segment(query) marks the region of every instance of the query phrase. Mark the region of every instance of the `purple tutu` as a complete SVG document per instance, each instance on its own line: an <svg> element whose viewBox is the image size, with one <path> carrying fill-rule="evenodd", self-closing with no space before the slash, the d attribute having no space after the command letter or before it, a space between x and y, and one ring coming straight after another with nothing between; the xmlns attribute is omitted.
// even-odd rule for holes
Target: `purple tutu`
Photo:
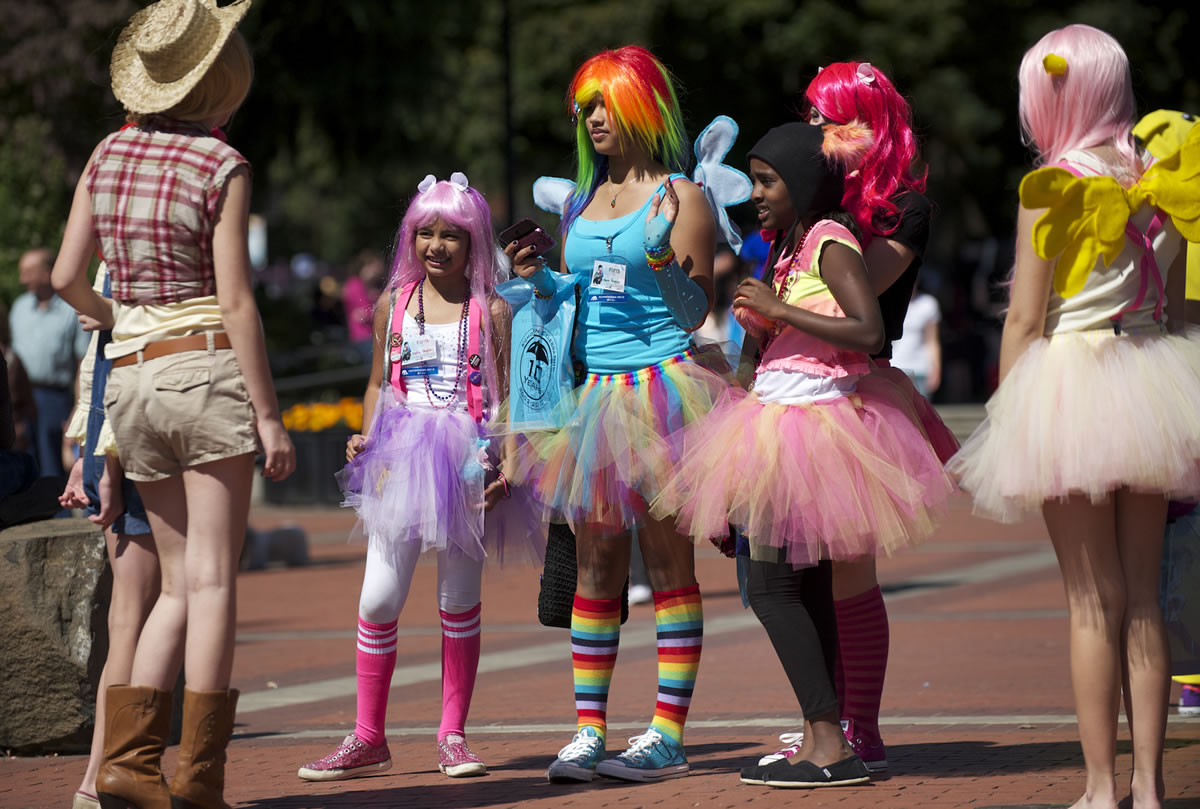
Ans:
<svg viewBox="0 0 1200 809"><path fill-rule="evenodd" d="M495 476L488 471L495 460L486 431L463 409L455 407L443 409L410 408L386 382L382 387L365 448L335 476L344 494L343 506L355 508L359 518L351 540L365 537L386 552L402 543L420 543L421 551L455 548L478 560L493 556L502 562L513 555L539 561L544 554L545 528L537 512L517 488L512 499L503 500L484 517L484 484Z"/></svg>

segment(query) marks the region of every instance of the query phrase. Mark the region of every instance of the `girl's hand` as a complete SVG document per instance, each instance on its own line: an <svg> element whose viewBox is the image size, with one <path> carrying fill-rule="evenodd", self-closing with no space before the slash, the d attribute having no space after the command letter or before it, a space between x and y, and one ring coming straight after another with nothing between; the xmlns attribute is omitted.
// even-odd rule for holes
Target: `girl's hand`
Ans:
<svg viewBox="0 0 1200 809"><path fill-rule="evenodd" d="M123 470L115 456L109 455L106 459L105 468L98 486L100 502L100 509L98 514L88 516L88 520L103 528L109 527L125 510L122 487Z"/></svg>
<svg viewBox="0 0 1200 809"><path fill-rule="evenodd" d="M781 302L772 287L757 279L751 278L745 278L737 287L732 306L744 306L771 320L779 319Z"/></svg>
<svg viewBox="0 0 1200 809"><path fill-rule="evenodd" d="M513 241L504 247L504 254L509 257L512 262L513 271L521 278L528 279L541 269L547 266L545 260L536 254L536 245L531 245L517 251L517 242Z"/></svg>
<svg viewBox="0 0 1200 809"><path fill-rule="evenodd" d="M85 314L78 315L78 321L83 331L88 332L113 329L114 321L110 311L109 316L105 322Z"/></svg>
<svg viewBox="0 0 1200 809"><path fill-rule="evenodd" d="M490 483L485 487L484 494L484 507L486 513L491 510L503 499L508 499L511 495L511 484L507 482L507 477L501 473Z"/></svg>
<svg viewBox="0 0 1200 809"><path fill-rule="evenodd" d="M63 508L70 509L84 509L90 504L83 486L83 459L81 458L75 461L70 470L66 485L58 499Z"/></svg>
<svg viewBox="0 0 1200 809"><path fill-rule="evenodd" d="M661 194L656 193L653 199L645 221L644 232L644 244L647 249L664 247L669 241L679 210L679 198L669 176L665 185L665 192Z"/></svg>
<svg viewBox="0 0 1200 809"><path fill-rule="evenodd" d="M347 442L346 458L347 462L351 462L357 455L365 449L367 442L366 436L361 434L356 434L351 436Z"/></svg>
<svg viewBox="0 0 1200 809"><path fill-rule="evenodd" d="M257 425L259 434L265 453L264 476L275 481L281 481L288 477L294 470L296 462L295 449L289 436L280 419L276 418L260 419Z"/></svg>

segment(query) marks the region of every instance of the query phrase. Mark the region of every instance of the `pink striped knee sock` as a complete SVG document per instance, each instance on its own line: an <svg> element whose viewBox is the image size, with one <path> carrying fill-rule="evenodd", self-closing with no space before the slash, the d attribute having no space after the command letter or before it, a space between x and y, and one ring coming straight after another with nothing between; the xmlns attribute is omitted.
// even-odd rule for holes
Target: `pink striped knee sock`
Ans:
<svg viewBox="0 0 1200 809"><path fill-rule="evenodd" d="M379 625L366 621L360 616L358 620L358 636L356 657L357 707L355 734L364 744L374 747L384 744L386 711L392 673L395 667L397 640L397 621Z"/></svg>
<svg viewBox="0 0 1200 809"><path fill-rule="evenodd" d="M842 718L853 721L858 732L866 731L877 737L880 707L889 651L889 628L886 608L879 586L858 595L835 602L839 647L839 658L844 692L839 696Z"/></svg>
<svg viewBox="0 0 1200 809"><path fill-rule="evenodd" d="M480 657L481 635L481 603L464 612L456 613L440 611L442 626L442 716L438 736L439 741L450 733L465 735L465 725L471 702Z"/></svg>

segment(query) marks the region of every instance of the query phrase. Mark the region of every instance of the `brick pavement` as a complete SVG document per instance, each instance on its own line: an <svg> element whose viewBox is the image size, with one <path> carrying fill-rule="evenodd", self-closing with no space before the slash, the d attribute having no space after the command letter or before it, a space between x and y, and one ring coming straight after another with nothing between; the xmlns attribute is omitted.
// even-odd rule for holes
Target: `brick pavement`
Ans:
<svg viewBox="0 0 1200 809"><path fill-rule="evenodd" d="M920 549L880 563L892 621L892 654L883 708L891 775L863 787L823 791L782 791L739 784L737 767L775 747L773 736L794 724L796 709L782 672L761 630L737 598L731 564L705 549L697 559L707 621L704 658L686 733L692 776L656 785L628 785L606 782L570 788L545 783L544 767L571 735L573 716L565 631L542 629L535 621L536 575L526 568L489 569L484 583L484 659L469 726L471 744L491 766L488 777L459 782L437 774L432 738L439 716L438 639L432 571L418 571L401 625L401 652L387 722L395 768L384 775L333 784L308 784L295 778L296 767L327 752L353 726L353 625L363 551L340 541L352 522L345 514L327 510L255 509L256 527L299 521L316 541L310 568L249 572L240 578L239 646L234 678L244 694L229 768L227 797L238 807L560 807L724 807L762 805L865 807L1031 807L1068 805L1082 792L1083 778L1067 671L1065 604L1041 523L1002 526L972 519L961 502L932 541ZM623 637L610 704L613 745L640 730L653 708L655 665L652 609L635 606ZM66 805L84 767L83 757L0 759L0 808L31 809ZM1171 716L1166 759L1168 809L1200 809L1200 721ZM1128 737L1123 728L1117 769L1127 776L1130 766Z"/></svg>

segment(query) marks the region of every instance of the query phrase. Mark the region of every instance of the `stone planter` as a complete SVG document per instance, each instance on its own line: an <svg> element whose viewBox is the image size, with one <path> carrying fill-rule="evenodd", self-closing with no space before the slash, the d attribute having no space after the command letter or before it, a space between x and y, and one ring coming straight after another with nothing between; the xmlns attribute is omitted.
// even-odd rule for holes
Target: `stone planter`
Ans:
<svg viewBox="0 0 1200 809"><path fill-rule="evenodd" d="M84 519L59 519L22 525L0 531L0 683L0 748L20 753L84 753L90 747L97 685L107 653L108 638L106 621L112 583L102 531Z"/></svg>

